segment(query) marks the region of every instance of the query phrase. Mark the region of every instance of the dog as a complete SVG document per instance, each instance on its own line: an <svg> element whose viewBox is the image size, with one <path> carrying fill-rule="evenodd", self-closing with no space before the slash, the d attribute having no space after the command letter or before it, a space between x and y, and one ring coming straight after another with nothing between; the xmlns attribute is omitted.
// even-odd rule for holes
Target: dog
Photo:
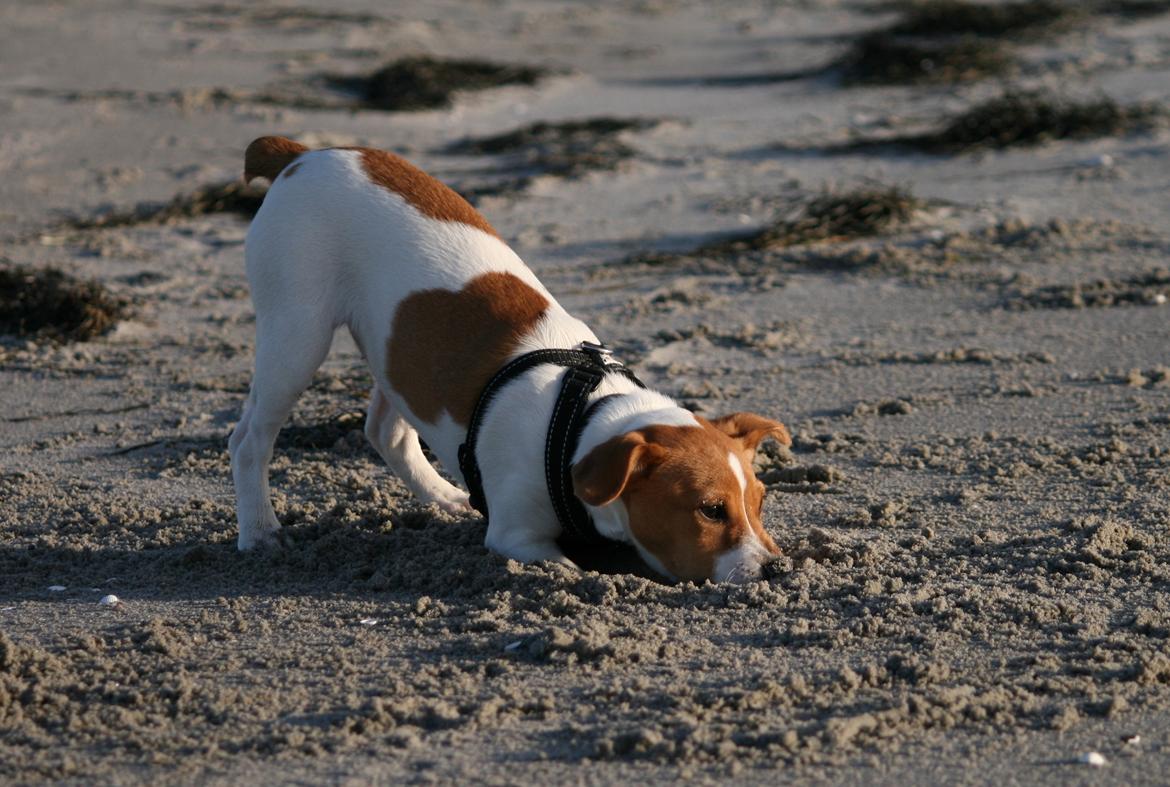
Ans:
<svg viewBox="0 0 1170 787"><path fill-rule="evenodd" d="M268 473L275 437L330 348L336 328L347 327L374 377L364 433L386 463L420 501L454 513L469 511L469 494L444 479L424 455L419 436L453 476L486 385L502 367L526 354L551 348L598 348L598 337L582 322L568 314L479 212L452 190L395 154L370 148L310 149L286 138L269 136L252 141L245 153L245 182L261 176L272 183L246 237L246 268L256 315L255 371L247 401L229 442L238 518L238 549L248 550L284 540L269 497ZM779 550L760 522L765 490L752 471L756 446L769 437L790 446L789 432L782 423L748 412L707 420L639 384L631 373L611 374L604 364L587 404L605 404L580 424L576 448L564 459L572 494L601 538L632 544L649 566L670 579L744 582L756 579ZM573 565L557 543L563 531L546 482L546 434L565 367L540 363L503 385L482 409L474 452L488 516L485 546L520 562L553 561Z"/></svg>

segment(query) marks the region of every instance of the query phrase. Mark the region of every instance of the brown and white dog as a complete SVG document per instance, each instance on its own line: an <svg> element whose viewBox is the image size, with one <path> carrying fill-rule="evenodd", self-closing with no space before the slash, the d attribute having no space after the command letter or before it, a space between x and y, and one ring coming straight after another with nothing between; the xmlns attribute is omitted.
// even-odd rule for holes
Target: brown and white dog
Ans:
<svg viewBox="0 0 1170 787"><path fill-rule="evenodd" d="M468 495L441 477L420 450L420 435L449 472L458 472L457 453L479 394L493 374L510 359L540 348L569 348L598 339L587 326L567 313L477 210L450 189L394 154L367 148L310 149L282 137L262 137L246 150L245 180L264 177L273 183L246 237L246 263L256 315L255 375L242 416L230 439L241 551L280 540L280 527L269 499L268 472L275 436L328 351L336 328L346 326L365 356L374 380L365 431L376 450L419 499L453 512L467 510ZM738 413L708 422L659 393L641 389L621 375L611 374L591 396L617 395L586 425L572 461L573 486L602 536L634 545L648 564L669 577L694 580L754 580L778 549L760 522L765 490L751 469L755 448L765 437L791 443L784 425L751 413ZM490 516L485 545L502 555L522 561L568 561L556 543L561 531L546 489L543 459L545 437L563 368L544 364L503 387L484 413L477 451Z"/></svg>

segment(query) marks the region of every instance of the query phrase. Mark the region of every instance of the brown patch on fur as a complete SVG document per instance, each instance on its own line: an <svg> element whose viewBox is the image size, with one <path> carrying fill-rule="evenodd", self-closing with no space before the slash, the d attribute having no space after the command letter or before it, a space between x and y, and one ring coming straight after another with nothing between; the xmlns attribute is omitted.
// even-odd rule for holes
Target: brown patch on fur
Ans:
<svg viewBox="0 0 1170 787"><path fill-rule="evenodd" d="M291 162L310 149L305 146L283 137L273 136L265 136L255 140L246 148L244 178L246 183L257 177L263 177L273 182L284 168Z"/></svg>
<svg viewBox="0 0 1170 787"><path fill-rule="evenodd" d="M400 303L394 316L392 333L387 343L387 375L393 388L403 397L414 414L427 422L436 423L444 409L458 423L467 426L480 393L491 377L514 353L519 343L545 312L550 303L542 294L511 273L491 272L472 279L459 291L436 289L415 292Z"/></svg>
<svg viewBox="0 0 1170 787"><path fill-rule="evenodd" d="M371 148L346 148L359 151L363 168L372 182L398 194L423 214L435 220L459 222L478 229L498 238L498 234L486 219L456 192L401 157L391 153Z"/></svg>
<svg viewBox="0 0 1170 787"><path fill-rule="evenodd" d="M653 426L616 437L595 448L573 468L574 492L590 505L603 505L620 496L628 512L631 530L641 546L658 558L669 572L680 579L700 581L712 578L718 556L738 546L751 529L770 553L779 554L778 548L762 526L761 513L765 489L754 475L751 462L756 445L766 437L787 438L787 431L777 422L744 412L711 423L699 417L699 427ZM698 510L706 504L722 503L728 515L725 523L708 520ZM740 483L728 463L729 453L739 458L747 486L741 495ZM741 435L736 426L745 426Z"/></svg>

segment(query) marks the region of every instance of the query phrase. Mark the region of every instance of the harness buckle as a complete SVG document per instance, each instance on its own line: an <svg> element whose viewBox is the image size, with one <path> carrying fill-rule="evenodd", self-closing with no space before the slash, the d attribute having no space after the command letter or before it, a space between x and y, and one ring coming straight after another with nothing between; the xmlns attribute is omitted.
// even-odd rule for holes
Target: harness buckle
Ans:
<svg viewBox="0 0 1170 787"><path fill-rule="evenodd" d="M615 367L622 366L622 364L612 359L613 354L613 350L603 344L587 341L583 341L577 346L581 351L587 354L600 366L604 367L615 366Z"/></svg>

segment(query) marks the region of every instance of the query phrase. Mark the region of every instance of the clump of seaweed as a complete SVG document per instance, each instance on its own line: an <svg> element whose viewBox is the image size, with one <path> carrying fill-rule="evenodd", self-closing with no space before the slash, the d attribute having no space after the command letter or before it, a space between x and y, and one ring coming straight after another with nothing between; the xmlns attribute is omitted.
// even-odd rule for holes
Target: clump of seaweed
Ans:
<svg viewBox="0 0 1170 787"><path fill-rule="evenodd" d="M1024 91L1012 90L977 105L954 117L938 130L924 133L883 138L858 139L835 148L844 151L888 147L907 147L931 153L952 154L979 150L1036 145L1063 139L1086 139L1117 135L1153 128L1165 120L1166 112L1162 106L1149 103L1122 105L1107 97L1083 100L1059 96L1046 91Z"/></svg>
<svg viewBox="0 0 1170 787"><path fill-rule="evenodd" d="M963 0L934 0L930 2L913 2L906 6L903 16L891 26L859 38L838 64L846 84L869 84L952 83L1005 75L1016 68L1016 53L1001 39L1065 25L1084 15L1066 4L1049 0L1027 0L991 5Z"/></svg>
<svg viewBox="0 0 1170 787"><path fill-rule="evenodd" d="M453 94L457 91L481 90L513 84L532 85L549 73L546 69L524 65L503 64L471 59L442 59L424 55L401 58L364 77L334 77L330 80L335 86L356 93L365 107L390 111L417 111L450 106Z"/></svg>
<svg viewBox="0 0 1170 787"><path fill-rule="evenodd" d="M875 186L839 193L827 193L813 199L794 217L786 219L752 233L704 245L695 251L695 255L720 255L744 251L773 249L832 240L844 240L877 235L900 223L910 220L923 203L902 187Z"/></svg>
<svg viewBox="0 0 1170 787"><path fill-rule="evenodd" d="M97 281L82 281L56 268L38 269L4 262L0 262L0 333L29 337L41 337L63 342L86 341L109 332L125 314L127 303L111 293Z"/></svg>
<svg viewBox="0 0 1170 787"><path fill-rule="evenodd" d="M266 188L247 185L240 182L228 182L201 187L187 194L180 194L168 203L140 203L130 210L109 212L93 217L82 217L69 220L68 226L78 229L93 229L126 226L148 223L165 223L217 213L227 213L239 215L249 219L255 215L263 201Z"/></svg>
<svg viewBox="0 0 1170 787"><path fill-rule="evenodd" d="M845 84L881 84L952 83L1005 75L1015 69L1016 59L1011 50L996 40L968 35L938 39L919 38L881 31L859 38L840 64Z"/></svg>
<svg viewBox="0 0 1170 787"><path fill-rule="evenodd" d="M1170 0L1104 0L1101 4L1101 13L1132 19L1138 19L1161 15L1170 12Z"/></svg>
<svg viewBox="0 0 1170 787"><path fill-rule="evenodd" d="M544 174L570 178L580 177L589 171L614 169L621 162L632 157L636 151L618 138L622 131L646 129L655 125L660 121L642 118L595 117L556 123L539 122L497 135L459 141L448 147L450 153L480 155L506 154L514 158L509 169L515 169L517 165L533 174Z"/></svg>
<svg viewBox="0 0 1170 787"><path fill-rule="evenodd" d="M975 35L989 37L1011 36L1066 26L1082 19L1085 13L1071 4L1054 0L1017 0L1013 2L991 4L966 0L928 0L909 3L902 18L891 28L891 33L918 36Z"/></svg>
<svg viewBox="0 0 1170 787"><path fill-rule="evenodd" d="M1120 134L1148 127L1165 114L1161 108L1150 104L1122 105L1107 97L1085 100L1078 100L1057 96L1044 91L1011 91L977 105L952 119L941 130L916 137L904 138L904 142L923 149L944 152L959 152L982 148L1004 148L1013 146L1036 145L1052 140L1093 138Z"/></svg>

